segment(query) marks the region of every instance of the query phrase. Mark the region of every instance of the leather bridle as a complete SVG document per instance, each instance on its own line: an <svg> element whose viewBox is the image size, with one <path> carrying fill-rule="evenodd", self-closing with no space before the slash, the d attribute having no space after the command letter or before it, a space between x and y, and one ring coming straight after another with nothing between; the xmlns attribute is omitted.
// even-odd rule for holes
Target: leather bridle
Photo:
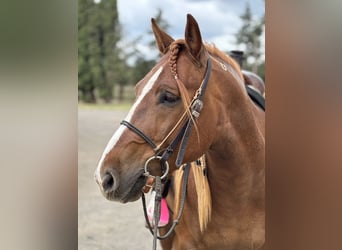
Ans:
<svg viewBox="0 0 342 250"><path fill-rule="evenodd" d="M144 174L147 178L147 182L152 179L150 185L146 184L144 188L148 187L147 192L154 183L154 189L156 192L155 200L154 219L155 223L154 230L150 224L147 215L144 191L142 194L142 200L146 222L150 230L154 237L153 245L153 249L156 249L156 240L158 239L162 240L168 238L174 230L180 219L183 211L187 186L187 182L189 174L190 164L185 164L184 168L183 183L183 188L181 194L181 200L180 207L177 218L173 222L168 232L164 236L159 236L157 231L160 214L160 202L162 198L162 186L161 182L168 175L169 167L168 160L179 144L179 148L175 164L178 169L182 164L184 156L193 125L194 121L199 117L203 107L203 103L202 99L205 93L209 81L211 70L211 61L210 56L208 56L205 75L200 86L195 93L195 94L190 103L190 113L192 114L187 116L187 112L185 111L177 123L158 146L152 139L130 122L123 120L120 124L125 126L138 135L148 144L150 145L155 153L155 155L146 160L144 168ZM148 164L154 160L159 160L162 170L162 176L152 176L149 171ZM180 125L186 116L187 117L178 133L165 150L161 150L161 147ZM174 78L177 82L177 77Z"/></svg>

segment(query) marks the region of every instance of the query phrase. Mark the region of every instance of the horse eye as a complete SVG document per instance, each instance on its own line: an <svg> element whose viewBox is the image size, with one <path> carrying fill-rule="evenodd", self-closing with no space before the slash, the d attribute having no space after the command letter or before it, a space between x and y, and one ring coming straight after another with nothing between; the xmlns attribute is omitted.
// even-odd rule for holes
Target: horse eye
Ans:
<svg viewBox="0 0 342 250"><path fill-rule="evenodd" d="M159 101L162 105L163 104L170 106L177 104L177 103L180 99L180 97L170 92L166 91L162 91L160 94Z"/></svg>

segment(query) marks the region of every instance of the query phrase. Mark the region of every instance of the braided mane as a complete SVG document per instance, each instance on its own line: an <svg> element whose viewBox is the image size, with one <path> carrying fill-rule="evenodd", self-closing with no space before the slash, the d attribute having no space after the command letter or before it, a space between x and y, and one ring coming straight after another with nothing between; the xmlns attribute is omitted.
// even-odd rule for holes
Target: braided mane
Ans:
<svg viewBox="0 0 342 250"><path fill-rule="evenodd" d="M181 97L183 104L184 107L189 117L193 119L190 110L190 98L187 92L187 90L183 82L179 79L177 71L177 62L178 56L182 46L184 46L184 41L182 40L175 40L170 46L169 66L170 66L171 73L176 81ZM193 122L195 126L197 132L197 127L194 119Z"/></svg>

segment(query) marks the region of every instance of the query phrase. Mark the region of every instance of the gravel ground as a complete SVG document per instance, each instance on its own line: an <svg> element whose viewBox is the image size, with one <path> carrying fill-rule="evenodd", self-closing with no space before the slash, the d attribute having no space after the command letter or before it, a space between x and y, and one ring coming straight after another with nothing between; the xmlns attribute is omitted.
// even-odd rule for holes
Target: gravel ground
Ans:
<svg viewBox="0 0 342 250"><path fill-rule="evenodd" d="M120 122L126 115L127 111L91 110L79 108L78 117L78 249L83 250L111 250L115 249L122 250L128 249L133 250L143 250L152 248L152 237L144 225L145 225L141 201L125 204L107 201L101 194L93 177L97 163L106 145L113 133L118 127Z"/></svg>

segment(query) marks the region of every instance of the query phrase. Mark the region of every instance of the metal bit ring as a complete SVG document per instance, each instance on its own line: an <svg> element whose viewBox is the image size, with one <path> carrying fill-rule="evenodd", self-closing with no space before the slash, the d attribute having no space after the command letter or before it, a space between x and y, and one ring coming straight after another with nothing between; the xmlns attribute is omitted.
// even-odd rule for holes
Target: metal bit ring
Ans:
<svg viewBox="0 0 342 250"><path fill-rule="evenodd" d="M154 156L150 157L145 163L144 170L145 171L144 175L148 176L150 175L148 169L148 164L153 160L157 160L161 161L162 157L160 156ZM169 169L169 165L167 161L164 161L166 169L162 176L160 178L162 179L166 178L167 174L168 176Z"/></svg>

